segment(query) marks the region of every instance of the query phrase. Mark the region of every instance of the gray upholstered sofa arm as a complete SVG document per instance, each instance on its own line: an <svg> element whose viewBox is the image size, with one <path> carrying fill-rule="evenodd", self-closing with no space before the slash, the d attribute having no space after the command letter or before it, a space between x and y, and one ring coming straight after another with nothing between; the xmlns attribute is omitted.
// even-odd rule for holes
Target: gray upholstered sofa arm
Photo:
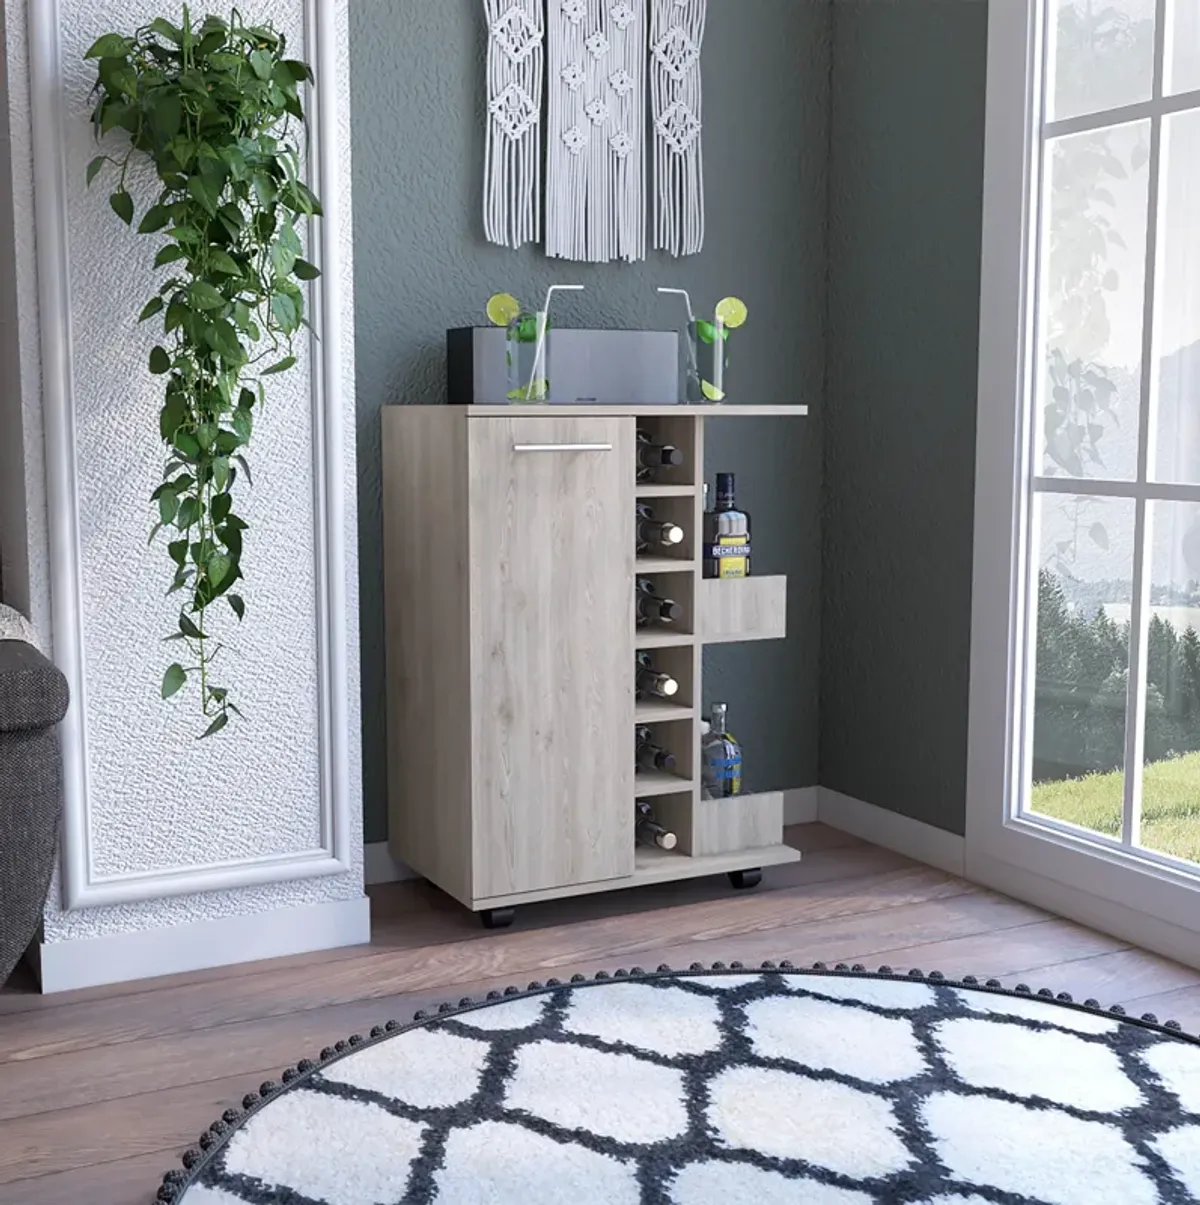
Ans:
<svg viewBox="0 0 1200 1205"><path fill-rule="evenodd" d="M0 734L51 728L62 720L68 705L68 686L62 673L32 645L20 640L0 640Z"/></svg>

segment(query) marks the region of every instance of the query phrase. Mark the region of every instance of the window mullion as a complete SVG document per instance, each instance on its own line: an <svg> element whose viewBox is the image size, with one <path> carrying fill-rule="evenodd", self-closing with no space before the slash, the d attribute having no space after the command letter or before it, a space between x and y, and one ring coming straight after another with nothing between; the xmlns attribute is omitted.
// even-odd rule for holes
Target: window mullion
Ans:
<svg viewBox="0 0 1200 1205"><path fill-rule="evenodd" d="M1147 497L1147 488L1155 468L1156 433L1155 308L1157 277L1163 118L1160 111L1152 115L1148 169L1147 230L1142 336L1142 356L1139 407L1138 496L1136 501L1128 679L1127 687L1122 842L1129 847L1140 841L1147 693L1148 636L1152 565L1153 516ZM1156 10L1153 89L1154 102L1159 102L1164 93L1167 0L1157 0Z"/></svg>

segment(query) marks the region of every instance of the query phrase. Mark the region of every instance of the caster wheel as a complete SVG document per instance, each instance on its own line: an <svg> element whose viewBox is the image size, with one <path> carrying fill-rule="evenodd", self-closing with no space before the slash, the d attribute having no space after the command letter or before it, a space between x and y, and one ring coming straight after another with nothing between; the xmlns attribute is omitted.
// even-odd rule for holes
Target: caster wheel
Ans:
<svg viewBox="0 0 1200 1205"><path fill-rule="evenodd" d="M760 884L762 877L762 872L760 868L751 868L743 870L733 871L728 873L729 880L734 889L743 890L754 888Z"/></svg>
<svg viewBox="0 0 1200 1205"><path fill-rule="evenodd" d="M480 916L483 926L488 930L507 928L513 924L515 913L514 908L499 908L495 909L486 909L481 912Z"/></svg>

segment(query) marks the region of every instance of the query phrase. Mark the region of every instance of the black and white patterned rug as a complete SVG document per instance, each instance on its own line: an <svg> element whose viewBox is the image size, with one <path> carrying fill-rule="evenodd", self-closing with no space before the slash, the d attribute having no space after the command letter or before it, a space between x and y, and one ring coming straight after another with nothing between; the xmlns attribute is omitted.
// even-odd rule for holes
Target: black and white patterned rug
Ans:
<svg viewBox="0 0 1200 1205"><path fill-rule="evenodd" d="M743 1201L772 1205L1180 1205L1200 1201L1200 1042L1171 1026L1029 991L928 976L766 966L755 972L717 966L685 972L632 972L492 994L356 1037L299 1064L214 1125L163 1184L159 1199L190 1205L698 1205Z"/></svg>

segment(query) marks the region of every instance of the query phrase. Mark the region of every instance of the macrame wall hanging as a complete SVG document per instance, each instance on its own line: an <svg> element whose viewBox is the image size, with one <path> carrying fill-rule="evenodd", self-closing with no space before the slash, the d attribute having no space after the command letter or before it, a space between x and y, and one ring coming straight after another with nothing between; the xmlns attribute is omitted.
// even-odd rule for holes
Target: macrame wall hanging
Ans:
<svg viewBox="0 0 1200 1205"><path fill-rule="evenodd" d="M541 120L544 76L547 96L546 145L545 251L548 256L588 262L635 261L646 256L647 164L647 99L653 116L653 246L676 256L699 253L704 241L701 60L708 0L484 0L488 29L488 121L485 170L484 225L489 241L514 248L538 239L541 228Z"/></svg>
<svg viewBox="0 0 1200 1205"><path fill-rule="evenodd" d="M592 262L645 259L645 94L646 0L548 0L548 87L546 255Z"/></svg>
<svg viewBox="0 0 1200 1205"><path fill-rule="evenodd" d="M484 189L484 228L489 241L514 248L538 239L541 225L541 114L544 62L544 0L484 0L489 35L487 56L488 104Z"/></svg>
<svg viewBox="0 0 1200 1205"><path fill-rule="evenodd" d="M654 247L677 256L699 253L703 245L705 224L702 146L702 89L700 65L706 20L707 0L650 0L650 89L654 127L655 194L654 199Z"/></svg>

